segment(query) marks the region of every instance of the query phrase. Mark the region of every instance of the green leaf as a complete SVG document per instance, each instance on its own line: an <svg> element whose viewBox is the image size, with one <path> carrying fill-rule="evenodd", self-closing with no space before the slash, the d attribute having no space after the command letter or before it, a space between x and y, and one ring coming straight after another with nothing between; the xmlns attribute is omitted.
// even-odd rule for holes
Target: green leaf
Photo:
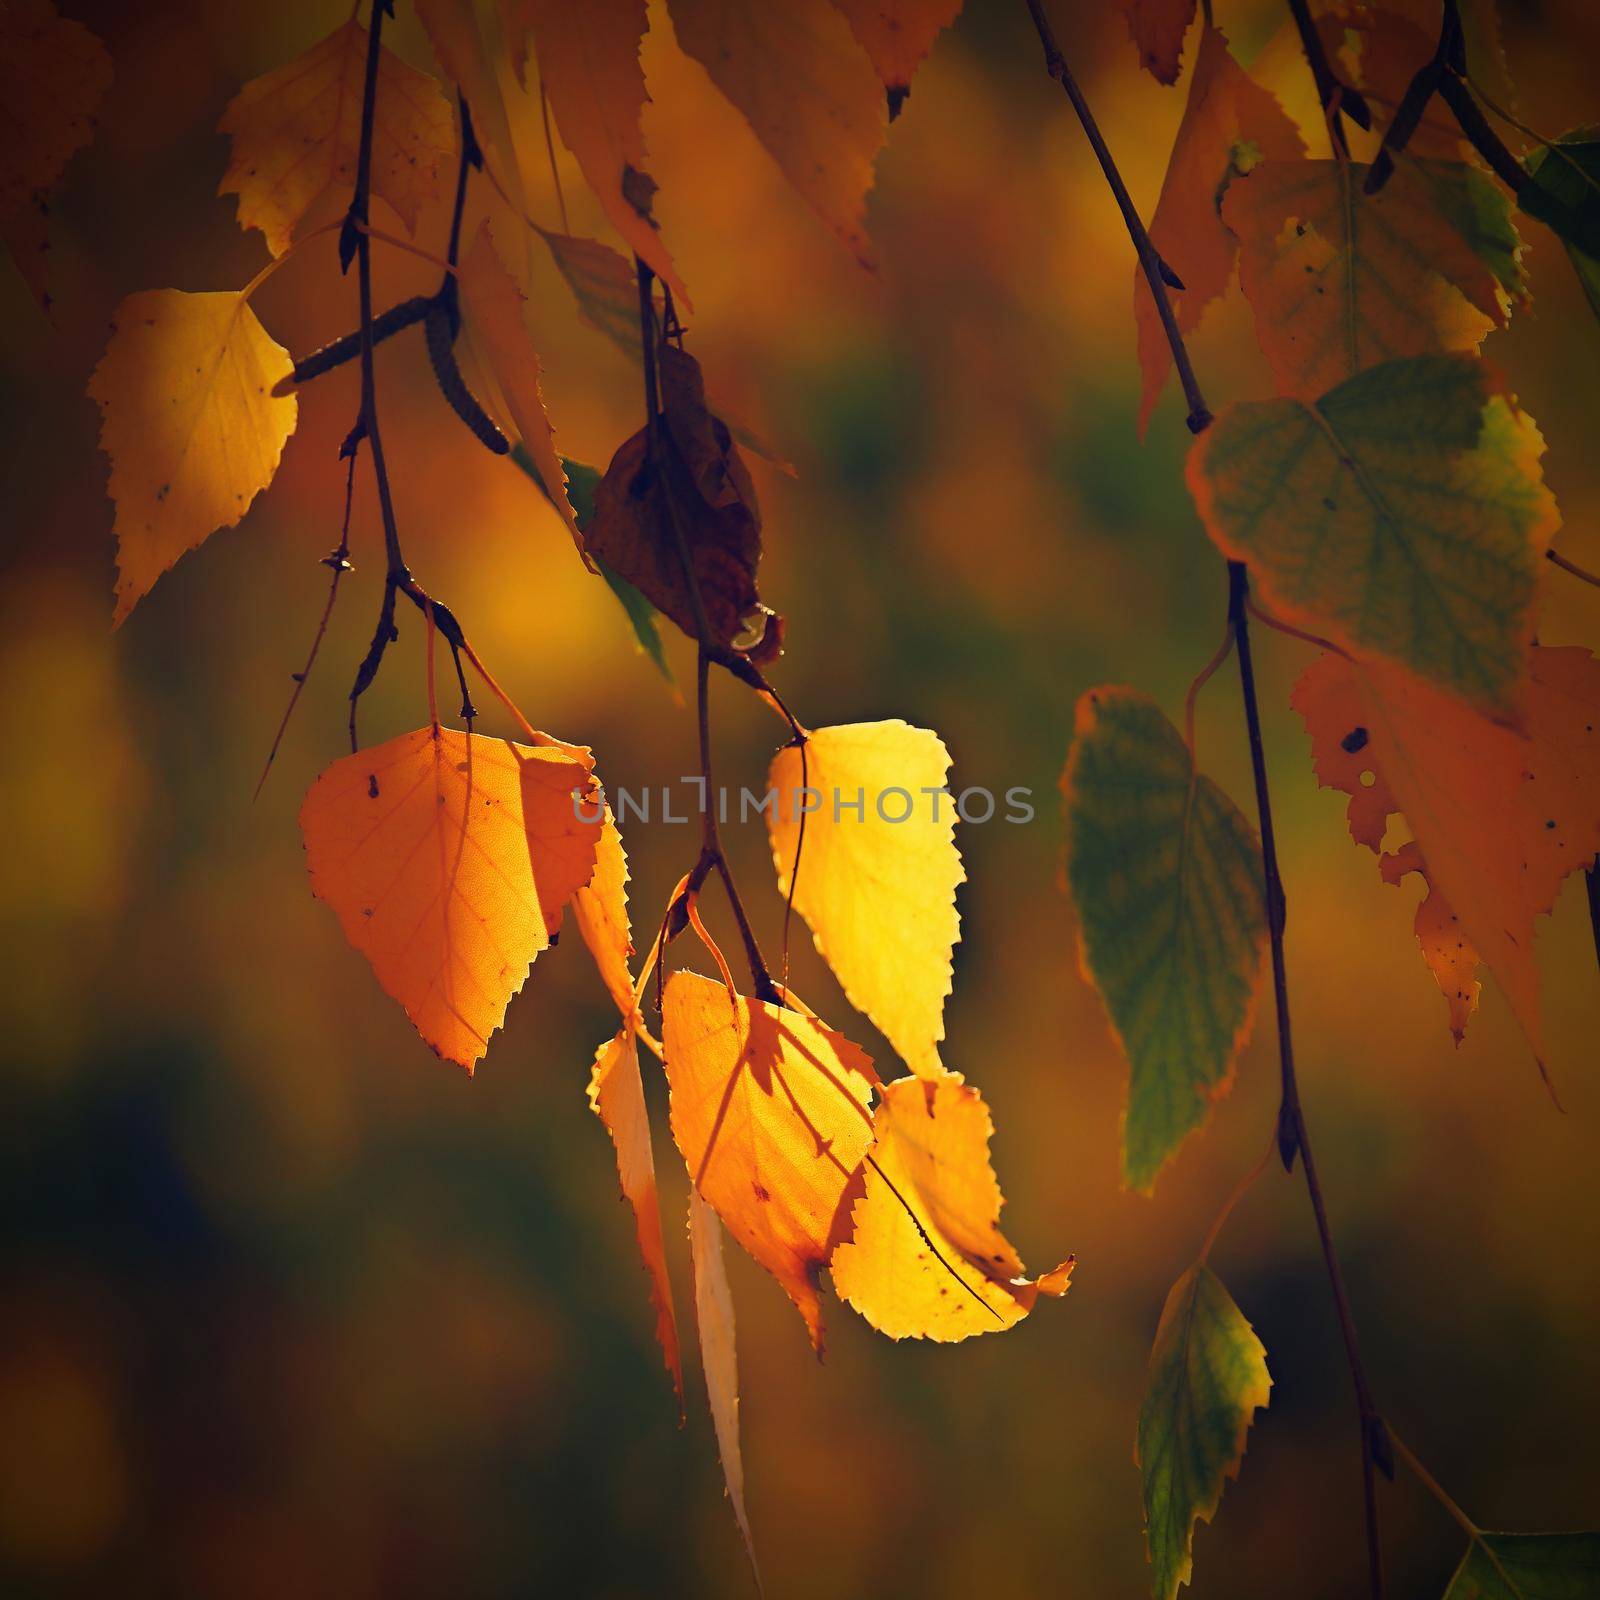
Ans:
<svg viewBox="0 0 1600 1600"><path fill-rule="evenodd" d="M1600 1532L1528 1534L1487 1533L1472 1543L1446 1591L1445 1600L1591 1600L1600 1593Z"/></svg>
<svg viewBox="0 0 1600 1600"><path fill-rule="evenodd" d="M669 684L676 683L656 623L657 611L640 591L598 559L591 556L597 569L624 609L640 647L651 659ZM567 478L567 493L580 533L586 533L595 513L595 497L602 475L596 467L562 456L562 466ZM521 442L512 447L511 458L549 498L534 464Z"/></svg>
<svg viewBox="0 0 1600 1600"><path fill-rule="evenodd" d="M1561 237L1592 309L1600 318L1600 128L1578 128L1558 138L1552 147L1541 146L1528 157L1525 164L1531 180L1517 197L1523 210L1545 222Z"/></svg>
<svg viewBox="0 0 1600 1600"><path fill-rule="evenodd" d="M1258 836L1242 814L1212 781L1196 773L1184 739L1150 698L1128 689L1102 686L1078 700L1075 743L1062 780L1068 834L1069 880L1079 919L1081 964L1098 989L1130 1065L1129 1099L1123 1127L1123 1174L1128 1186L1148 1192L1166 1160L1231 1085L1236 1057L1251 1024L1267 935Z"/></svg>
<svg viewBox="0 0 1600 1600"><path fill-rule="evenodd" d="M1191 1548L1194 1522L1213 1518L1227 1477L1237 1476L1253 1411L1268 1404L1271 1382L1264 1348L1219 1279L1199 1261L1176 1282L1167 1298L1152 1348L1146 1394L1139 1418L1136 1457L1142 1476L1147 1542L1154 1600L1170 1600L1192 1572Z"/></svg>
<svg viewBox="0 0 1600 1600"><path fill-rule="evenodd" d="M1500 392L1490 367L1459 353L1389 362L1358 374L1312 402L1289 399L1230 406L1191 450L1187 480L1206 530L1228 558L1247 561L1266 605L1282 618L1352 651L1396 661L1495 714L1510 714L1525 669L1543 553L1560 521L1538 467L1544 444L1534 423Z"/></svg>

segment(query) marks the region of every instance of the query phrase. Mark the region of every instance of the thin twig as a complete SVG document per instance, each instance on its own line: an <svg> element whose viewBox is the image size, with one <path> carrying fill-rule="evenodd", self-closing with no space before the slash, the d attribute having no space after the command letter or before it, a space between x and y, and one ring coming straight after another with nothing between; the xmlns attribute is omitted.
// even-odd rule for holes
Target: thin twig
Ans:
<svg viewBox="0 0 1600 1600"><path fill-rule="evenodd" d="M1261 1177L1269 1164L1276 1148L1276 1129L1269 1138L1260 1158L1233 1190L1217 1214L1201 1245L1196 1259L1201 1263L1205 1263L1223 1228L1239 1202Z"/></svg>
<svg viewBox="0 0 1600 1600"><path fill-rule="evenodd" d="M1320 103L1328 124L1330 140L1336 157L1348 158L1348 145L1340 117L1347 117L1363 130L1371 127L1371 113L1363 97L1354 89L1340 80L1333 70L1307 0L1288 0L1289 9L1301 41L1302 49L1314 79Z"/></svg>
<svg viewBox="0 0 1600 1600"><path fill-rule="evenodd" d="M1370 1591L1374 1600L1382 1600L1384 1585L1374 1469L1381 1462L1392 1477L1386 1431L1372 1400L1310 1145L1294 1067L1283 938L1286 906L1278 864L1247 619L1248 579L1243 563L1229 562L1229 623L1235 642L1256 789L1278 1029L1282 1103L1278 1123L1278 1147L1287 1167L1299 1153L1357 1400ZM1044 53L1047 70L1068 95L1120 207L1171 348L1189 408L1190 430L1200 432L1212 421L1170 306L1156 255L1086 100L1063 59L1040 0L1026 0ZM1303 0L1290 0L1298 22L1311 23ZM1357 98L1346 114L1365 113L1365 104Z"/></svg>
<svg viewBox="0 0 1600 1600"><path fill-rule="evenodd" d="M1558 567L1589 584L1600 587L1600 577L1573 562L1553 549L1547 549L1546 558Z"/></svg>

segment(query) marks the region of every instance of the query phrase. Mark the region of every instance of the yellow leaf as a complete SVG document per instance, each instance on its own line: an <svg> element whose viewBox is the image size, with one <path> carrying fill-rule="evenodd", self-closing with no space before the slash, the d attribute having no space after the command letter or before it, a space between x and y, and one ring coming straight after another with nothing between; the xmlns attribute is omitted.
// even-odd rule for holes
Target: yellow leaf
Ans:
<svg viewBox="0 0 1600 1600"><path fill-rule="evenodd" d="M722 1227L713 1209L691 1188L688 1222L700 1347L709 1403L729 1499L753 1569L756 1562L745 1502L744 1479L739 1429L735 1319L724 1259Z"/></svg>
<svg viewBox="0 0 1600 1600"><path fill-rule="evenodd" d="M47 246L45 200L73 154L92 138L95 117L112 77L112 62L100 39L77 22L62 17L44 0L12 0L0 10L0 106L4 106L5 136L0 142L0 232L34 294L48 310L44 271Z"/></svg>
<svg viewBox="0 0 1600 1600"><path fill-rule="evenodd" d="M672 1130L694 1186L750 1254L778 1279L803 1314L815 1348L822 1348L822 1323L816 1278L827 1257L836 1212L871 1140L870 1091L877 1077L866 1054L809 1015L732 994L723 984L680 970L667 981L663 1012L663 1042L670 1088Z"/></svg>
<svg viewBox="0 0 1600 1600"><path fill-rule="evenodd" d="M1131 36L1139 52L1141 65L1161 83L1169 86L1175 83L1179 75L1182 46L1196 8L1196 0L1119 0Z"/></svg>
<svg viewBox="0 0 1600 1600"><path fill-rule="evenodd" d="M1011 1327L1031 1311L1039 1292L1058 1297L1066 1292L1074 1259L1035 1279L1026 1278L1022 1262L997 1225L1003 1198L988 1156L993 1125L983 1097L957 1074L942 1071L935 1079L902 1078L886 1086L874 1119L875 1137L845 1239L834 1249L829 1268L836 1291L878 1330L893 1338L920 1337L949 1342Z"/></svg>
<svg viewBox="0 0 1600 1600"><path fill-rule="evenodd" d="M119 572L115 621L119 625L163 573L217 528L235 525L275 474L284 445L296 425L297 403L293 393L275 398L272 388L292 372L291 356L270 338L240 294L158 290L131 294L118 308L110 342L90 381L88 392L102 410L101 446L111 458L110 493L115 503Z"/></svg>
<svg viewBox="0 0 1600 1600"><path fill-rule="evenodd" d="M804 758L794 745L779 750L768 777L778 799L768 818L781 895L787 896L798 849L800 865L793 902L852 1004L870 1018L915 1072L926 1077L938 1073L944 1002L952 986L952 950L960 934L954 891L965 876L954 840L955 804L944 788L950 757L937 734L893 720L819 729L809 735Z"/></svg>
<svg viewBox="0 0 1600 1600"><path fill-rule="evenodd" d="M963 0L833 0L837 8L846 17L855 36L866 53L889 95L892 118L909 91L911 78L932 47L936 35L956 20Z"/></svg>
<svg viewBox="0 0 1600 1600"><path fill-rule="evenodd" d="M315 780L299 813L313 891L334 909L350 942L369 960L383 989L400 1003L426 1042L443 1058L473 1070L538 954L550 944L569 900L593 875L601 822L591 820L596 794L589 751L554 741L536 748L448 729L424 728L338 760Z"/></svg>
<svg viewBox="0 0 1600 1600"><path fill-rule="evenodd" d="M649 1123L637 1058L637 1044L633 1026L627 1023L612 1040L597 1051L588 1088L589 1107L601 1118L615 1146L620 1186L634 1214L637 1243L651 1284L651 1299L656 1311L656 1335L681 1406L683 1391L678 1334L663 1240Z"/></svg>
<svg viewBox="0 0 1600 1600"><path fill-rule="evenodd" d="M628 864L619 832L609 805L603 814L592 879L573 896L573 909L579 930L622 1017L629 1017L634 1011L634 986L628 962L634 952L627 903Z"/></svg>
<svg viewBox="0 0 1600 1600"><path fill-rule="evenodd" d="M526 324L525 297L495 249L488 222L484 220L460 264L458 282L462 306L475 343L503 397L512 422L538 472L541 482L581 551L583 539L566 492L566 478L540 387L541 363Z"/></svg>
<svg viewBox="0 0 1600 1600"><path fill-rule="evenodd" d="M865 225L866 196L872 185L874 162L886 136L886 110L882 84L843 17L825 0L787 0L782 4L750 4L745 0L671 0L669 10L680 47L703 65L716 86L742 114L793 185L866 268L873 266Z"/></svg>
<svg viewBox="0 0 1600 1600"><path fill-rule="evenodd" d="M1535 919L1550 910L1565 876L1594 862L1600 847L1600 664L1583 648L1532 647L1527 680L1517 699L1518 727L1508 727L1397 667L1324 655L1301 677L1291 698L1310 732L1319 782L1348 792L1351 836L1380 855L1384 878L1396 883L1408 871L1421 872L1430 889L1417 914L1416 935L1450 1005L1452 1030L1459 1037L1477 996L1472 976L1480 956L1494 974L1537 1057L1542 1059L1538 971L1533 954ZM1382 854L1389 817L1401 812L1414 840L1391 855Z"/></svg>
<svg viewBox="0 0 1600 1600"><path fill-rule="evenodd" d="M292 62L247 84L225 110L218 130L232 137L231 158L217 193L239 195L238 220L242 229L260 228L273 256L286 250L300 221L329 189L353 187L358 156L368 33L354 18ZM455 147L451 111L432 77L412 69L384 47L380 55L372 162L372 188L414 232L419 208L439 195L439 165Z"/></svg>
<svg viewBox="0 0 1600 1600"><path fill-rule="evenodd" d="M645 0L589 0L576 6L569 0L502 0L519 77L526 83L526 37L531 34L543 88L564 143L572 153L612 225L633 253L641 257L687 306L688 296L648 210L656 185L648 174L648 155L641 128L641 114L648 97L638 54L647 25ZM632 325L637 340L636 301Z"/></svg>

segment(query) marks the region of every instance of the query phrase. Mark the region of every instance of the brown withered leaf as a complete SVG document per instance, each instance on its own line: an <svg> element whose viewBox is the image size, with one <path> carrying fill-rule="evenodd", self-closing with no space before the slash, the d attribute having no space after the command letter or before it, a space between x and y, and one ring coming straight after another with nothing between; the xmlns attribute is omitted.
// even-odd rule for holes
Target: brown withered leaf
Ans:
<svg viewBox="0 0 1600 1600"><path fill-rule="evenodd" d="M761 518L752 481L725 422L708 410L699 366L695 359L668 345L659 350L663 473L649 458L648 430L642 429L618 448L597 491L595 517L588 531L588 546L600 560L631 583L692 639L699 637L695 607L679 547L681 533L699 591L711 642L745 652L757 663L773 660L781 647L782 620L761 603L755 579L761 552Z"/></svg>

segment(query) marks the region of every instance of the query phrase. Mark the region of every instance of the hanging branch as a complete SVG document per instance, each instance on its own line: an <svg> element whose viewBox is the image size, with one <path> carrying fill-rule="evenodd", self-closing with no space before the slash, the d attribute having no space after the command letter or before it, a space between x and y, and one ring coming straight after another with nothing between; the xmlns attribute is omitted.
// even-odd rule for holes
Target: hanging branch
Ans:
<svg viewBox="0 0 1600 1600"><path fill-rule="evenodd" d="M1248 623L1248 574L1244 563L1230 561L1228 619L1238 661L1258 812L1279 1048L1281 1092L1277 1139L1281 1159L1289 1171L1299 1154L1357 1401L1370 1590L1374 1600L1382 1600L1384 1583L1374 1467L1393 1477L1392 1453L1380 1413L1373 1402L1312 1151L1295 1069L1284 948L1286 901L1278 863ZM1189 409L1188 426L1200 434L1212 420L1169 303L1157 255L1084 96L1061 53L1040 0L1026 0L1051 75L1068 96L1121 211L1168 340ZM1366 104L1341 97L1339 105L1359 123ZM1329 71L1317 40L1317 52L1331 86L1325 106L1342 90ZM1299 23L1304 0L1290 0Z"/></svg>
<svg viewBox="0 0 1600 1600"><path fill-rule="evenodd" d="M1346 117L1363 131L1371 128L1371 112L1363 96L1341 80L1333 70L1307 0L1288 0L1289 9L1301 41L1302 49L1313 76L1335 154L1342 159L1349 157L1348 144L1341 119Z"/></svg>

